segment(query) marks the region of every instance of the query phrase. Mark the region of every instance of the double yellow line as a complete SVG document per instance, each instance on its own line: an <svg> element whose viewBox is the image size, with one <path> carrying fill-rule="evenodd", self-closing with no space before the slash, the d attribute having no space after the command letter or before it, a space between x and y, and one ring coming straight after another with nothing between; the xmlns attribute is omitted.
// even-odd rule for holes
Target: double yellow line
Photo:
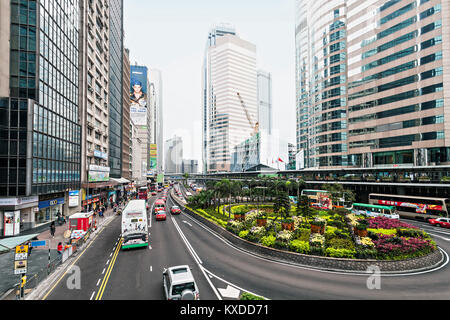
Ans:
<svg viewBox="0 0 450 320"><path fill-rule="evenodd" d="M120 251L123 239L121 238L114 253L114 255L109 265L106 273L104 277L99 290L96 296L95 300L101 300L106 286L108 282L110 274L111 274L113 268L119 252Z"/></svg>

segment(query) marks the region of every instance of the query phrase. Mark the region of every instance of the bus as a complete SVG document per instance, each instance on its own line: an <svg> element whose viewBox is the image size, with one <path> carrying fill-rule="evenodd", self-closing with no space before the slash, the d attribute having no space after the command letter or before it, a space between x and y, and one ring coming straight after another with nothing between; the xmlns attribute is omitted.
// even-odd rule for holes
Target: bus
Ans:
<svg viewBox="0 0 450 320"><path fill-rule="evenodd" d="M444 218L448 218L448 210L450 207L450 199L446 198L439 198L416 196L410 196L386 194L369 194L369 204L395 206L399 215L402 217L412 219L427 221L430 219Z"/></svg>
<svg viewBox="0 0 450 320"><path fill-rule="evenodd" d="M397 219L397 221L400 217L398 213L395 206L388 206L374 205L368 204L354 203L351 210L353 214L362 215L373 217L377 217L382 216L392 219Z"/></svg>
<svg viewBox="0 0 450 320"><path fill-rule="evenodd" d="M144 247L148 246L149 241L147 219L146 200L131 200L124 209L122 213L122 235L121 233L122 241L122 250L127 249L139 247Z"/></svg>
<svg viewBox="0 0 450 320"><path fill-rule="evenodd" d="M309 190L305 189L307 190L302 190L301 195L303 196L307 196L315 207L323 208L326 209L330 210L334 208L350 208L351 204L347 202L346 202L344 198L339 199L337 205L333 205L330 196L329 191L321 190Z"/></svg>
<svg viewBox="0 0 450 320"><path fill-rule="evenodd" d="M148 198L148 187L140 187L138 190L138 199L143 200L147 200Z"/></svg>
<svg viewBox="0 0 450 320"><path fill-rule="evenodd" d="M157 200L156 200L154 208L154 212L155 214L160 211L165 211L165 203L163 199L159 199Z"/></svg>

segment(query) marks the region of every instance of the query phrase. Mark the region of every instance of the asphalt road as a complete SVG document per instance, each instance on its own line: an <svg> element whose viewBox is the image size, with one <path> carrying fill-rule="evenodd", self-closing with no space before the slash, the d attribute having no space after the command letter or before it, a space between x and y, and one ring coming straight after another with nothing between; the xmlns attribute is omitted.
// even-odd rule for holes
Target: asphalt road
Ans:
<svg viewBox="0 0 450 320"><path fill-rule="evenodd" d="M163 300L162 270L166 267L183 264L189 264L200 290L201 300L236 299L243 290L274 300L335 299L389 299L401 300L410 299L429 300L450 299L450 266L446 265L435 271L415 274L381 275L379 289L368 289L368 281L371 274L355 275L321 271L266 260L238 249L186 214L174 216L167 212L167 221L156 221L152 214L150 225L150 247L127 251L116 250L120 236L120 217L115 218L76 262L81 274L81 289L69 289L68 279L71 275L66 275L50 293L46 299L91 300L97 299L108 300L122 299L127 300ZM450 229L441 230L422 223L407 221L419 225L432 235L440 247L447 253L450 249ZM168 209L174 202L169 197ZM157 197L151 199L152 206Z"/></svg>

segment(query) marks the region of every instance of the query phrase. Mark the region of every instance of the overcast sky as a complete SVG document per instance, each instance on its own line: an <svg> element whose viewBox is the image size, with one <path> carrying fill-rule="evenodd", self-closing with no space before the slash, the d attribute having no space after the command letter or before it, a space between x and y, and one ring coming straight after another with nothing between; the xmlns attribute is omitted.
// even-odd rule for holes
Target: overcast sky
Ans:
<svg viewBox="0 0 450 320"><path fill-rule="evenodd" d="M158 69L162 72L163 84L164 141L176 135L182 136L184 147L184 158L201 159L201 70L207 36L209 31L215 24L226 23L234 25L239 37L255 44L257 48L257 67L271 73L273 78L272 82L274 128L279 130L279 134L295 145L295 43L294 0L133 0L124 0L124 12L125 46L130 49L130 57L131 63Z"/></svg>

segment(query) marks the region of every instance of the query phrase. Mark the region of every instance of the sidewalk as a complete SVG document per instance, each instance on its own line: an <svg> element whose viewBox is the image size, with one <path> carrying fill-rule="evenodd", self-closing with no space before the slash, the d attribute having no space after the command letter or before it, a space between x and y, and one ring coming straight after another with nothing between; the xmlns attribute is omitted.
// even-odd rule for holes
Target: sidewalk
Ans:
<svg viewBox="0 0 450 320"><path fill-rule="evenodd" d="M34 275L41 272L47 268L49 261L56 261L62 257L57 252L57 246L59 242L65 243L67 239L64 239L64 234L69 228L69 222L60 226L56 222L56 228L54 237L51 237L50 228L38 234L38 240L50 240L50 248L34 248L28 258L28 268L27 277L30 278ZM20 276L14 274L14 251L8 252L10 253L0 254L0 298L17 284L20 280ZM99 217L98 214L95 218L97 222L97 230L101 230L102 226L112 220L114 214L113 209L109 209L104 213L104 217ZM3 297L6 299L15 299L14 293L13 296ZM53 277L51 273L48 277L49 278Z"/></svg>

